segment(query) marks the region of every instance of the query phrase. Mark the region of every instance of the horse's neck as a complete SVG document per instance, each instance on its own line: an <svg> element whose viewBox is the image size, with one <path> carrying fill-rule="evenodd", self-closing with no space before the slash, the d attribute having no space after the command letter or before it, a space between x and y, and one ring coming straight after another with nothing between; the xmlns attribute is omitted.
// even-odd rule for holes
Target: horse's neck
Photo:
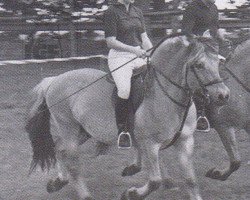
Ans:
<svg viewBox="0 0 250 200"><path fill-rule="evenodd" d="M250 52L250 40L247 41L241 45L240 44L232 54L232 56L228 63L226 65L227 69L228 68L238 76L240 77L238 78L244 79L247 81L249 78L250 72L249 68L250 58L249 56Z"/></svg>
<svg viewBox="0 0 250 200"><path fill-rule="evenodd" d="M183 73L184 71L184 65L187 58L187 53L186 49L182 48L177 48L173 50L170 48L169 50L160 52L155 56L152 58L152 62L153 66L157 68L157 70L161 72L171 79L172 80L180 85L184 84L183 83L184 77Z"/></svg>
<svg viewBox="0 0 250 200"><path fill-rule="evenodd" d="M176 111L171 115L175 114L179 115L184 109L183 107L178 104L179 103L183 104L184 105L186 104L188 99L187 98L186 93L181 89L171 83L166 79L158 73L156 71L156 76L152 69L149 75L150 79L149 83L150 87L148 87L147 96L146 94L146 99L149 99L153 105L157 105L155 110L154 108L153 111L156 115L159 114L156 108L160 108L165 109L163 108L167 106L167 111L169 107L170 109ZM174 81L176 81L176 77L168 76ZM181 112L176 112L177 110Z"/></svg>

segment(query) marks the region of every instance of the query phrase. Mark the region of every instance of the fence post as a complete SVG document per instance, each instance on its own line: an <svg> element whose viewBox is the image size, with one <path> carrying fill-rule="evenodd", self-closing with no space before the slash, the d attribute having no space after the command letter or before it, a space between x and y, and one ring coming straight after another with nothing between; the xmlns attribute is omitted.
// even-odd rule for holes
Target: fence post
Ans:
<svg viewBox="0 0 250 200"><path fill-rule="evenodd" d="M71 17L69 24L70 22L70 52L71 50L70 55L72 57L76 57L77 55L77 46L76 35L76 31L75 26L73 22L73 20ZM70 0L71 13L75 12L74 11L74 0Z"/></svg>

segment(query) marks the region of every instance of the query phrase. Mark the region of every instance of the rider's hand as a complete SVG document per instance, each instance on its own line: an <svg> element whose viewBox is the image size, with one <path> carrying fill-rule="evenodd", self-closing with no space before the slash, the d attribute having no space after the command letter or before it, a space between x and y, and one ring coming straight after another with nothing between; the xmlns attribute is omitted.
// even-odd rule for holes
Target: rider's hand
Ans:
<svg viewBox="0 0 250 200"><path fill-rule="evenodd" d="M135 48L133 52L134 53L138 56L137 57L141 58L145 58L147 56L147 52L145 50L141 49Z"/></svg>

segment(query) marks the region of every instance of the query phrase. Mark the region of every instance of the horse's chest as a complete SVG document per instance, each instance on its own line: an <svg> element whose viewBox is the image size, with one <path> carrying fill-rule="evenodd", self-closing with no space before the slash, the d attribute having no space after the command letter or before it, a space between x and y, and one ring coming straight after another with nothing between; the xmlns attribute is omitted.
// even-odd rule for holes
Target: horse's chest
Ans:
<svg viewBox="0 0 250 200"><path fill-rule="evenodd" d="M156 139L159 143L160 142L165 139L171 138L175 131L177 131L179 118L178 111L176 110L166 102L162 101L161 102L153 101L146 99L143 104L139 109L136 115L137 125L140 128L144 135L151 136Z"/></svg>

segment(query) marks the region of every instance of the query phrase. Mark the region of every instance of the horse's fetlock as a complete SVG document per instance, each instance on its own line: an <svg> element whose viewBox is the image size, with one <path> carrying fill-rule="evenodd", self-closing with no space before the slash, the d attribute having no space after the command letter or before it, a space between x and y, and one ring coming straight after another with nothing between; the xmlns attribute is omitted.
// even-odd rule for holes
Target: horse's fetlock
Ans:
<svg viewBox="0 0 250 200"><path fill-rule="evenodd" d="M198 186L195 180L191 179L186 179L186 183L190 188L194 188Z"/></svg>
<svg viewBox="0 0 250 200"><path fill-rule="evenodd" d="M72 180L77 180L80 175L80 171L77 166L73 166L75 167L68 167L68 172L69 170L71 177L74 179Z"/></svg>
<svg viewBox="0 0 250 200"><path fill-rule="evenodd" d="M235 160L237 161L233 161L230 165L230 169L234 171L238 170L241 165L241 161L239 160Z"/></svg>
<svg viewBox="0 0 250 200"><path fill-rule="evenodd" d="M73 153L69 151L62 151L62 156L65 164L73 179L75 180L79 177L80 173L79 164L79 155L75 152Z"/></svg>

